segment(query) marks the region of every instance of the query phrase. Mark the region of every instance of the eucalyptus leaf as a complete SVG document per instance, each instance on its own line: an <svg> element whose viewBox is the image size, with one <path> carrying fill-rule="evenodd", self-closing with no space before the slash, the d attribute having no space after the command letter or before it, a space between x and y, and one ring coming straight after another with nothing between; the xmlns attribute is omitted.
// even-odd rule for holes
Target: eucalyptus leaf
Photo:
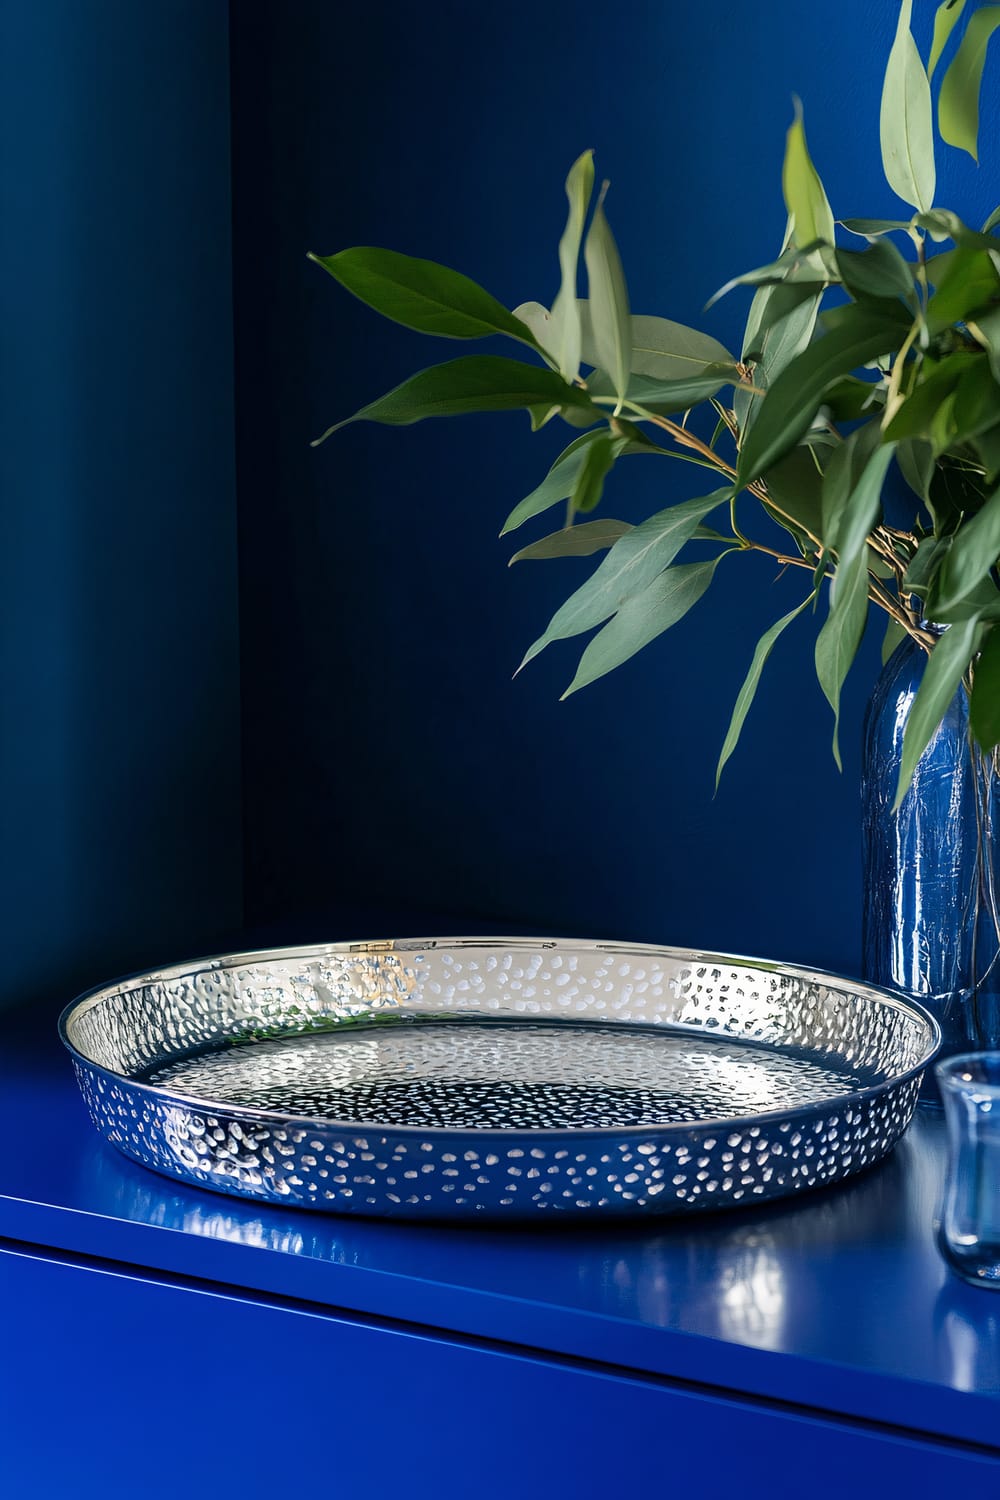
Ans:
<svg viewBox="0 0 1000 1500"><path fill-rule="evenodd" d="M599 503L603 491L604 481L613 464L615 455L615 443L610 435L603 433L585 447L583 460L571 498L573 510L582 513L592 512Z"/></svg>
<svg viewBox="0 0 1000 1500"><path fill-rule="evenodd" d="M925 212L932 207L936 182L930 85L910 30L912 0L902 0L896 33L885 71L880 113L880 134L884 172L890 188L907 203Z"/></svg>
<svg viewBox="0 0 1000 1500"><path fill-rule="evenodd" d="M732 490L728 488L668 508L651 517L618 540L592 577L563 604L553 617L543 635L530 647L521 664L522 668L552 642L582 633L600 624L621 609L627 600L641 593L673 560L706 516L731 496Z"/></svg>
<svg viewBox="0 0 1000 1500"><path fill-rule="evenodd" d="M870 422L853 431L833 453L828 462L822 479L822 536L827 550L839 553L841 562L860 553L863 541L878 517L881 481L893 450L880 448L881 435L877 422Z"/></svg>
<svg viewBox="0 0 1000 1500"><path fill-rule="evenodd" d="M749 669L738 694L717 766L715 786L718 790L723 769L737 746L745 720L757 691L764 667L779 636L806 608L815 596L815 590L803 602L780 619L765 632L758 641Z"/></svg>
<svg viewBox="0 0 1000 1500"><path fill-rule="evenodd" d="M1000 5L981 5L971 14L964 35L956 53L943 77L938 102L938 125L941 136L947 142L968 152L974 160L978 160L979 100L987 48L992 35L1000 24Z"/></svg>
<svg viewBox="0 0 1000 1500"><path fill-rule="evenodd" d="M904 576L903 591L915 594L921 599L925 598L936 577L938 571L953 543L953 538L930 535L921 540Z"/></svg>
<svg viewBox="0 0 1000 1500"><path fill-rule="evenodd" d="M627 290L619 253L604 211L603 202L608 184L604 183L585 243L584 255L588 276L589 308L598 366L609 373L620 401L625 396L631 371L631 320Z"/></svg>
<svg viewBox="0 0 1000 1500"><path fill-rule="evenodd" d="M837 250L836 263L844 285L854 299L902 297L909 300L914 294L913 270L889 239L880 239L871 244L868 249L861 251Z"/></svg>
<svg viewBox="0 0 1000 1500"><path fill-rule="evenodd" d="M587 454L587 450L604 432L595 430L575 439L557 458L543 481L515 507L507 519L501 532L502 536L516 529L526 521L554 505L571 497L577 485Z"/></svg>
<svg viewBox="0 0 1000 1500"><path fill-rule="evenodd" d="M943 242L949 239L959 243L975 237L975 233L953 212L946 209L936 208L916 214L913 222L916 226L927 230L931 238L937 242Z"/></svg>
<svg viewBox="0 0 1000 1500"><path fill-rule="evenodd" d="M835 535L838 565L831 589L831 597L835 601L841 587L842 574L846 575L860 565L868 566L867 540L881 514L882 487L893 455L892 444L879 445L867 454L864 429L859 429L850 436L858 441L858 454L854 472L860 467L845 506L838 519Z"/></svg>
<svg viewBox="0 0 1000 1500"><path fill-rule="evenodd" d="M938 62L946 46L952 32L964 9L966 0L942 0L937 9L935 16L932 42L928 65L928 78L932 79Z"/></svg>
<svg viewBox="0 0 1000 1500"><path fill-rule="evenodd" d="M808 151L800 101L796 98L794 119L787 132L782 175L782 185L786 208L794 226L793 235L795 243L801 247L819 240L832 245L835 236L833 215L823 186Z"/></svg>
<svg viewBox="0 0 1000 1500"><path fill-rule="evenodd" d="M826 245L814 244L803 250L794 245L789 246L777 260L732 278L713 295L705 306L709 307L740 285L758 286L767 285L813 283L826 285L840 279L834 255Z"/></svg>
<svg viewBox="0 0 1000 1500"><path fill-rule="evenodd" d="M568 556L590 556L600 551L609 549L619 538L634 528L627 522L605 518L566 527L525 547L513 555L509 565L525 560L537 560Z"/></svg>
<svg viewBox="0 0 1000 1500"><path fill-rule="evenodd" d="M559 414L561 408L546 402L535 405L530 405L527 409L529 415L531 428L533 432L539 431L551 420Z"/></svg>
<svg viewBox="0 0 1000 1500"><path fill-rule="evenodd" d="M822 493L823 477L813 454L807 446L802 445L793 449L777 464L766 472L766 486L772 505L768 508L774 519L790 532L803 555L815 554L817 544L823 537Z"/></svg>
<svg viewBox="0 0 1000 1500"><path fill-rule="evenodd" d="M333 425L311 444L316 447L332 434L350 423L365 420L393 426L409 425L430 417L529 408L545 403L593 409L585 391L568 386L555 371L496 356L467 356L424 370L344 420Z"/></svg>
<svg viewBox="0 0 1000 1500"><path fill-rule="evenodd" d="M579 373L581 354L581 326L577 293L578 264L584 226L593 188L594 172L592 151L586 151L578 158L566 179L565 190L569 205L567 221L559 246L561 285L551 309L549 335L552 341L548 346L564 379L573 381Z"/></svg>
<svg viewBox="0 0 1000 1500"><path fill-rule="evenodd" d="M839 221L846 229L853 233L866 238L873 239L894 231L907 231L910 227L910 221L889 220L869 218L850 218Z"/></svg>
<svg viewBox="0 0 1000 1500"><path fill-rule="evenodd" d="M363 303L395 322L419 332L460 339L478 338L494 334L504 334L534 347L537 341L525 324L470 278L441 264L374 247L354 247L330 256L308 256Z"/></svg>
<svg viewBox="0 0 1000 1500"><path fill-rule="evenodd" d="M629 381L626 398L627 403L664 415L682 412L715 395L724 385L737 383L741 378L734 366L707 366L703 373L674 380L659 380L633 375ZM612 398L615 394L612 382L603 371L587 380L588 393L596 400Z"/></svg>
<svg viewBox="0 0 1000 1500"><path fill-rule="evenodd" d="M934 609L947 613L961 600L968 597L988 576L1000 557L1000 490L997 490L977 514L958 531L940 570L934 594Z"/></svg>
<svg viewBox="0 0 1000 1500"><path fill-rule="evenodd" d="M977 435L974 446L985 471L988 482L995 483L1000 476L1000 422Z"/></svg>
<svg viewBox="0 0 1000 1500"><path fill-rule="evenodd" d="M961 683L964 673L978 650L986 628L977 617L973 617L951 625L938 639L930 654L919 688L910 709L904 732L900 769L893 809L897 811L908 789L918 762L929 744Z"/></svg>
<svg viewBox="0 0 1000 1500"><path fill-rule="evenodd" d="M973 685L970 701L970 726L975 740L984 752L990 752L1000 741L1000 628L994 626L986 637L974 666Z"/></svg>
<svg viewBox="0 0 1000 1500"><path fill-rule="evenodd" d="M514 309L511 316L526 326L539 348L555 358L554 352L556 344L555 332L552 323L551 312L538 302L525 302Z"/></svg>
<svg viewBox="0 0 1000 1500"><path fill-rule="evenodd" d="M981 346L986 350L994 380L1000 385L1000 307L996 307L967 320L969 331Z"/></svg>
<svg viewBox="0 0 1000 1500"><path fill-rule="evenodd" d="M1000 391L995 381L987 359L978 355L965 358L965 366L956 388L953 412L957 442L969 443L994 426L1000 418Z"/></svg>
<svg viewBox="0 0 1000 1500"><path fill-rule="evenodd" d="M925 377L902 402L885 428L888 439L921 438L931 442L932 425L941 405L956 388L970 358L967 354L955 353L948 356L935 366L924 365L929 370Z"/></svg>
<svg viewBox="0 0 1000 1500"><path fill-rule="evenodd" d="M834 423L852 422L881 410L885 394L885 384L852 376L844 376L828 388L823 397L822 411L827 413Z"/></svg>
<svg viewBox="0 0 1000 1500"><path fill-rule="evenodd" d="M932 335L989 309L1000 299L1000 276L995 258L1000 252L963 245L951 254L945 274L937 280L936 289L927 306L927 323Z"/></svg>
<svg viewBox="0 0 1000 1500"><path fill-rule="evenodd" d="M814 333L823 289L782 285L760 289L752 302L745 338L743 360L754 362L753 385L766 390L778 377L787 365L808 347ZM734 397L734 406L742 442L755 419L764 398L744 388L737 388Z"/></svg>
<svg viewBox="0 0 1000 1500"><path fill-rule="evenodd" d="M815 664L818 681L834 713L833 754L838 769L842 769L839 742L840 697L844 681L857 653L864 631L868 610L868 576L866 550L864 546L847 564L837 566L837 589L831 592L828 616L817 638L815 649Z"/></svg>
<svg viewBox="0 0 1000 1500"><path fill-rule="evenodd" d="M735 364L734 358L717 339L700 331L661 317L646 315L633 315L631 319L631 372L663 380L683 379L720 365L732 368Z"/></svg>
<svg viewBox="0 0 1000 1500"><path fill-rule="evenodd" d="M617 667L681 619L698 601L710 585L719 559L671 567L651 581L641 592L625 601L614 616L586 647L571 684L563 695L563 699Z"/></svg>
<svg viewBox="0 0 1000 1500"><path fill-rule="evenodd" d="M826 389L836 380L870 360L898 349L907 333L910 322L900 305L901 318L868 305L852 304L844 308L837 327L818 340L787 365L771 387L746 438L739 458L738 484L744 486L772 465L799 440L814 418Z"/></svg>
<svg viewBox="0 0 1000 1500"><path fill-rule="evenodd" d="M930 590L926 604L927 614L941 624L951 624L975 619L984 622L1000 622L1000 591L990 578L983 578L967 595L950 604L939 603L935 597L935 588Z"/></svg>
<svg viewBox="0 0 1000 1500"><path fill-rule="evenodd" d="M718 365L735 366L736 360L717 339L700 331L662 317L647 315L633 315L630 320L631 372L658 379L682 379L700 375L708 368ZM526 324L541 347L551 354L554 347L552 316L546 308L537 302L526 302L515 309L514 316ZM589 299L578 299L581 333L581 359L584 364L601 367L601 359L597 348Z"/></svg>
<svg viewBox="0 0 1000 1500"><path fill-rule="evenodd" d="M904 479L914 494L926 503L930 493L930 487L934 472L934 454L930 443L920 439L905 439L896 443L896 459Z"/></svg>

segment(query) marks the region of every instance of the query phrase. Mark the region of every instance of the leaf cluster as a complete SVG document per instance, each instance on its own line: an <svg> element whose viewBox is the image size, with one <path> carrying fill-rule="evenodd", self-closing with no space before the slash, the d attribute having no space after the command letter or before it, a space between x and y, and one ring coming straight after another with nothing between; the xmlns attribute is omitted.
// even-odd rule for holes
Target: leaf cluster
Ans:
<svg viewBox="0 0 1000 1500"><path fill-rule="evenodd" d="M311 257L352 294L384 316L419 332L462 341L498 335L519 344L521 357L469 354L426 369L322 434L360 419L401 426L435 416L522 408L536 430L558 419L577 431L542 480L508 515L504 534L563 504L562 526L519 550L513 560L606 554L526 653L522 667L552 642L590 634L567 694L606 674L682 619L711 586L723 558L742 554L803 571L803 600L764 634L754 651L719 758L718 775L733 752L768 657L781 634L824 594L828 605L815 647L816 676L833 712L835 758L841 692L874 605L887 617L884 656L909 635L929 657L907 724L897 802L960 684L969 693L971 730L984 751L1000 743L1000 306L1000 208L977 230L935 203L935 137L977 156L979 92L989 39L1000 26L1000 6L942 0L926 68L910 31L911 0L903 0L883 82L879 130L885 180L909 211L897 219L846 218L837 224L809 150L799 101L786 137L782 181L788 223L775 260L734 277L716 296L746 285L754 290L738 357L706 333L660 316L632 313L622 261L605 211L606 183L596 193L592 152L581 154L566 179L567 219L558 247L559 285L550 305L528 300L510 311L473 280L442 265L371 247ZM665 507L639 525L592 516L617 465L637 456L688 462L712 472L704 494ZM890 527L883 512L883 490L891 470L899 472L911 496L910 520ZM701 406L715 418L711 438L700 437L688 414ZM954 52L938 86L935 130L933 76L949 46ZM680 554L695 539L709 546L692 562ZM580 297L580 258L586 271L587 297Z"/></svg>

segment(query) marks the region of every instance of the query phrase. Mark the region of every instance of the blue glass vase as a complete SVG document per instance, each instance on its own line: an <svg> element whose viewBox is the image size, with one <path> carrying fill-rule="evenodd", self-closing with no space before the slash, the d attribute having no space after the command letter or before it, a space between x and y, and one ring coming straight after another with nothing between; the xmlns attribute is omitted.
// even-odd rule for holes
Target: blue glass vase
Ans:
<svg viewBox="0 0 1000 1500"><path fill-rule="evenodd" d="M892 811L907 717L928 657L914 640L907 636L885 665L868 706L865 723L862 786L864 866L863 893L863 971L866 979L917 998L935 1014L943 1033L942 1055L1000 1047L1000 925L994 869L999 867L998 775L995 755L985 756L970 741L967 692L961 687L919 763L911 787L897 812Z"/></svg>

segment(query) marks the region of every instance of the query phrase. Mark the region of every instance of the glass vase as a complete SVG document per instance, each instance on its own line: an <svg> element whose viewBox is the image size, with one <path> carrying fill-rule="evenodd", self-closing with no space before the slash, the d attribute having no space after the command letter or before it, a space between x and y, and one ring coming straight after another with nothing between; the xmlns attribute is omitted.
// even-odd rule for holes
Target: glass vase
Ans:
<svg viewBox="0 0 1000 1500"><path fill-rule="evenodd" d="M1000 1047L1000 927L994 871L999 866L997 840L1000 827L1000 786L995 753L985 757L970 738L967 694L961 686L919 763L910 788L897 812L892 810L900 763L904 728L928 655L908 635L885 664L869 703L865 721L862 778L863 852L863 977L916 998L935 1014L944 1034L941 1055Z"/></svg>

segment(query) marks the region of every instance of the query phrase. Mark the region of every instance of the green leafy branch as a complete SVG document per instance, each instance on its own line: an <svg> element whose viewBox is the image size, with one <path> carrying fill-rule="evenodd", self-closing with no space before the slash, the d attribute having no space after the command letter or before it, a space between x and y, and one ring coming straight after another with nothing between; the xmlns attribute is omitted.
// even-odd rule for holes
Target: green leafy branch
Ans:
<svg viewBox="0 0 1000 1500"><path fill-rule="evenodd" d="M782 185L788 219L776 260L733 278L716 296L747 285L754 291L738 359L708 334L659 316L633 314L619 252L605 212L606 182L596 194L592 152L577 159L566 180L567 218L558 249L560 284L551 305L526 301L511 312L475 282L448 267L370 247L311 258L366 305L410 329L454 340L499 336L516 341L532 360L473 354L430 367L330 428L318 442L355 420L404 425L436 416L523 408L536 431L556 418L579 430L537 486L510 512L503 534L564 503L564 526L518 551L512 561L606 553L593 575L566 600L524 658L523 666L554 641L592 634L567 693L599 678L678 622L710 588L723 557L752 553L810 574L806 598L765 633L754 652L720 756L719 774L735 747L765 664L780 635L828 587L829 606L815 645L815 673L833 712L836 759L841 691L874 605L887 616L886 654L908 633L930 657L906 730L899 798L960 682L970 691L973 732L984 752L1000 743L1000 593L995 572L1000 546L1000 303L1000 207L977 232L934 202L936 180L932 78L955 33L958 43L937 91L940 138L977 156L979 90L988 42L1000 23L1000 5L972 6L958 38L966 0L943 0L926 69L910 31L911 0L903 0L883 82L879 137L886 181L912 211L908 219L843 219L854 244L837 245L834 215L810 155L799 101L785 143ZM704 495L662 509L639 525L591 519L619 461L636 456L670 458L706 469L716 482ZM888 525L882 509L882 486L894 468L913 494L913 520L902 528ZM694 407L715 415L712 437L702 437L689 418ZM695 540L715 549L713 556L690 563L680 553ZM772 524L786 532L787 546L773 545ZM589 295L578 295L581 256Z"/></svg>

